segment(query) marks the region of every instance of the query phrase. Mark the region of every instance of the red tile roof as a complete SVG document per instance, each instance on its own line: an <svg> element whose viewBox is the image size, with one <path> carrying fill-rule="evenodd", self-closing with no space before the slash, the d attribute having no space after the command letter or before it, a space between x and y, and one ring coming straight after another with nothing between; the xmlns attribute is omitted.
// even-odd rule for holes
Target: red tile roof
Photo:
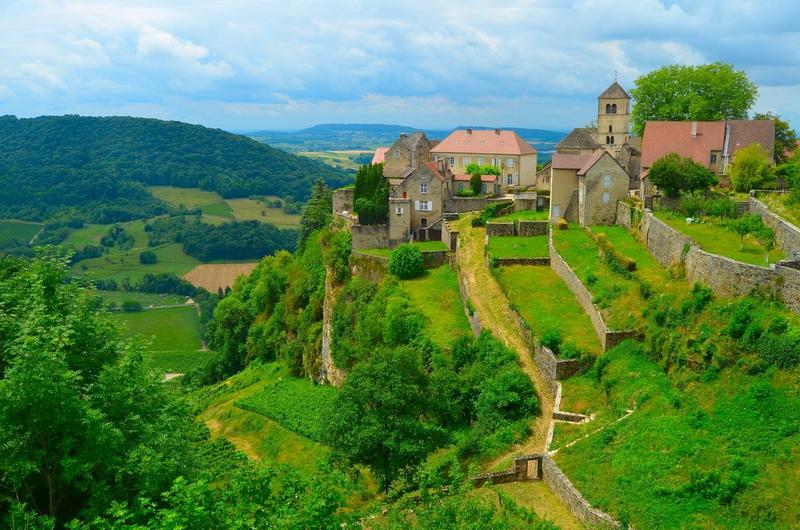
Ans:
<svg viewBox="0 0 800 530"><path fill-rule="evenodd" d="M730 126L729 153L734 154L740 149L748 146L752 144L758 144L767 151L771 160L774 154L775 136L775 122L771 120L730 120L727 122Z"/></svg>
<svg viewBox="0 0 800 530"><path fill-rule="evenodd" d="M557 153L553 153L551 164L553 169L567 169L580 170L594 156L594 153L587 154Z"/></svg>
<svg viewBox="0 0 800 530"><path fill-rule="evenodd" d="M435 161L431 161L424 164L427 168L433 172L439 179L443 181L445 180L445 176L440 169L439 162Z"/></svg>
<svg viewBox="0 0 800 530"><path fill-rule="evenodd" d="M514 155L523 155L537 153L536 149L523 139L515 131L493 130L482 130L465 129L454 131L431 150L432 153L448 153Z"/></svg>
<svg viewBox="0 0 800 530"><path fill-rule="evenodd" d="M657 121L647 121L642 142L642 155L641 164L642 168L650 168L653 163L669 153L675 152L684 157L688 157L709 168L711 151L722 151L724 142L725 130L725 122ZM692 136L692 123L696 123L697 130L696 135Z"/></svg>
<svg viewBox="0 0 800 530"><path fill-rule="evenodd" d="M378 147L375 151L374 155L372 159L371 164L377 164L385 162L385 156L389 149L389 147Z"/></svg>

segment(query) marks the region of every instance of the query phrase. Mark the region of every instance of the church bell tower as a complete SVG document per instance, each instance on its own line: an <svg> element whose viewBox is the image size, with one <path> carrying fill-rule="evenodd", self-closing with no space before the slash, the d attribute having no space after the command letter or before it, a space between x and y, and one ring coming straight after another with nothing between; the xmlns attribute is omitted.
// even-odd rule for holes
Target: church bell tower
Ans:
<svg viewBox="0 0 800 530"><path fill-rule="evenodd" d="M622 146L628 142L631 97L616 80L598 97L598 112L596 142L614 156L618 154Z"/></svg>

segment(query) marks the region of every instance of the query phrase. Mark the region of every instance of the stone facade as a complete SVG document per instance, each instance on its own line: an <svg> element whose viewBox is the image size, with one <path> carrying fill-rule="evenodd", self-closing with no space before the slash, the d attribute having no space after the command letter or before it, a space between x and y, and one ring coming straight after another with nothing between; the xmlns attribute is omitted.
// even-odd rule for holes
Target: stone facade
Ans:
<svg viewBox="0 0 800 530"><path fill-rule="evenodd" d="M389 248L389 229L388 225L356 225L351 227L352 245L352 249L357 250L371 248Z"/></svg>
<svg viewBox="0 0 800 530"><path fill-rule="evenodd" d="M758 215L763 219L764 223L775 231L776 240L778 245L785 251L788 256L800 258L800 228L799 228L771 212L765 204L752 195L749 200L749 209L750 213Z"/></svg>
<svg viewBox="0 0 800 530"><path fill-rule="evenodd" d="M457 250L458 235L459 233L451 223L450 221L445 220L442 224L442 241L452 252L456 252Z"/></svg>
<svg viewBox="0 0 800 530"><path fill-rule="evenodd" d="M544 481L553 492L581 522L591 528L614 529L620 528L620 524L607 514L591 506L591 505L560 469L550 456L545 453L542 460L542 476Z"/></svg>
<svg viewBox="0 0 800 530"><path fill-rule="evenodd" d="M481 211L490 204L501 202L507 202L507 199L501 198L471 197L457 197L448 195L444 197L443 211L450 213L463 213Z"/></svg>
<svg viewBox="0 0 800 530"><path fill-rule="evenodd" d="M423 165L413 171L398 184L390 187L390 201L389 222L392 226L396 220L404 227L409 226L408 234L420 228L426 228L440 218L444 211L444 197L449 195L446 180L441 172L445 170L443 166L438 172L427 165ZM392 239L403 239L400 227L396 230L392 229L391 233L400 236ZM398 207L402 208L402 214L398 214ZM397 201L409 201L401 204Z"/></svg>
<svg viewBox="0 0 800 530"><path fill-rule="evenodd" d="M430 143L424 133L420 132L416 132L411 134L401 133L399 137L386 152L384 163L384 174L391 177L395 176L407 168L417 168L426 163L432 160Z"/></svg>
<svg viewBox="0 0 800 530"><path fill-rule="evenodd" d="M355 189L352 187L348 188L343 188L335 190L332 195L332 204L334 212L353 212L354 194Z"/></svg>
<svg viewBox="0 0 800 530"><path fill-rule="evenodd" d="M516 231L515 228L515 224L512 222L488 222L486 225L486 234L491 237L514 236Z"/></svg>
<svg viewBox="0 0 800 530"><path fill-rule="evenodd" d="M565 261L558 253L554 247L551 234L549 241L550 261L551 267L567 286L581 305L590 318L592 325L604 351L607 351L628 338L635 338L639 333L635 330L610 330L606 324L600 312L594 304L592 295Z"/></svg>
<svg viewBox="0 0 800 530"><path fill-rule="evenodd" d="M549 226L549 222L545 221L518 220L517 225L517 235L525 237L542 236L547 235Z"/></svg>
<svg viewBox="0 0 800 530"><path fill-rule="evenodd" d="M610 154L602 157L583 174L578 177L578 220L582 226L605 225L613 225L616 221L616 202L628 196L629 182L629 175Z"/></svg>

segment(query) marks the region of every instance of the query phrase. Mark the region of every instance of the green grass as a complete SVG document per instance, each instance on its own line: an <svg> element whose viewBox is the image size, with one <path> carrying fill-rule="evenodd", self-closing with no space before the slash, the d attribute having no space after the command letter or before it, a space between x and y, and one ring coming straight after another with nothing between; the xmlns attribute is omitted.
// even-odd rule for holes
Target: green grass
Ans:
<svg viewBox="0 0 800 530"><path fill-rule="evenodd" d="M222 197L218 193L197 188L183 188L171 186L151 186L148 189L155 197L176 207L181 206L188 208L193 208L221 201Z"/></svg>
<svg viewBox="0 0 800 530"><path fill-rule="evenodd" d="M293 228L299 226L301 215L289 214L285 213L282 208L271 208L266 206L263 201L246 198L240 199L229 199L225 202L231 207L233 217L237 220L245 221L248 220L256 220L265 223L270 223L283 228ZM275 200L278 197L270 196L265 198Z"/></svg>
<svg viewBox="0 0 800 530"><path fill-rule="evenodd" d="M429 319L428 330L431 339L440 346L447 347L456 336L469 334L471 329L463 308L458 286L457 274L447 265L426 271L422 277L416 279L401 281L401 287L409 296L413 304L421 310Z"/></svg>
<svg viewBox="0 0 800 530"><path fill-rule="evenodd" d="M201 209L202 213L209 216L213 216L226 218L233 219L234 217L233 211L231 207L225 200L202 206Z"/></svg>
<svg viewBox="0 0 800 530"><path fill-rule="evenodd" d="M758 196L758 199L764 203L772 212L780 216L787 221L795 225L800 227L800 205L790 205L786 203L786 199L790 196L788 194L766 193Z"/></svg>
<svg viewBox="0 0 800 530"><path fill-rule="evenodd" d="M73 266L73 271L90 275L97 279L113 279L120 282L125 278L129 278L133 282L137 281L148 272L155 273L171 273L180 277L201 262L184 253L179 242L150 249L158 256L158 262L150 265L142 265L139 261L140 250L132 250L122 253L106 255L81 261Z"/></svg>
<svg viewBox="0 0 800 530"><path fill-rule="evenodd" d="M122 325L124 330L123 334L128 337L139 336L150 343L146 347L147 351L199 350L201 346L201 330L200 319L195 306L146 310L139 312L114 314Z"/></svg>
<svg viewBox="0 0 800 530"><path fill-rule="evenodd" d="M540 211L530 210L520 210L507 215L489 220L489 222L497 221L501 222L505 222L519 220L542 221L548 221L548 212L545 210Z"/></svg>
<svg viewBox="0 0 800 530"><path fill-rule="evenodd" d="M77 248L81 248L87 245L100 245L101 239L113 225L88 224L82 228L71 231L63 243L63 245L71 245ZM130 235L134 238L134 244L131 250L142 249L146 249L148 238L143 226L149 221L141 220L135 220L123 223L119 223L125 230ZM110 247L108 254L118 254L125 251L121 251L115 247Z"/></svg>
<svg viewBox="0 0 800 530"><path fill-rule="evenodd" d="M555 460L592 504L618 517L624 513L635 528L792 528L800 518L800 504L794 501L800 493L800 389L797 384L800 372L775 370L759 375L746 375L736 366L723 371L715 378L703 380L697 378L676 388L658 366L646 360L641 350L628 344L607 353L609 363L598 386L602 391L612 417L618 416L627 408L636 408L633 415L557 453Z"/></svg>
<svg viewBox="0 0 800 530"><path fill-rule="evenodd" d="M443 242L439 241L425 241L423 242L415 242L410 244L413 246L419 248L421 252L432 251L447 251L449 250ZM381 248L374 248L372 249L363 249L358 251L366 254L384 257L389 257L393 249Z"/></svg>
<svg viewBox="0 0 800 530"><path fill-rule="evenodd" d="M687 224L684 216L680 216L663 210L655 213L656 217L663 221L671 227L686 235L698 243L703 250L739 261L755 265L766 266L764 248L753 236L746 237L742 248L739 236L725 226L725 221L709 218L703 223ZM786 254L780 249L775 249L769 253L769 263L774 263L784 258Z"/></svg>
<svg viewBox="0 0 800 530"><path fill-rule="evenodd" d="M5 243L12 240L18 240L28 242L42 229L42 225L38 223L12 220L0 220L0 243Z"/></svg>
<svg viewBox="0 0 800 530"><path fill-rule="evenodd" d="M168 351L146 352L145 357L145 364L149 367L160 372L167 373L186 373L198 368L205 366L209 363L217 356L216 352L209 351L187 350L185 351Z"/></svg>
<svg viewBox="0 0 800 530"><path fill-rule="evenodd" d="M560 330L564 341L573 342L582 351L597 354L601 352L600 345L588 316L568 288L549 266L525 266L515 265L500 268L497 277L499 284L509 300L516 308L537 337L541 337L544 332L551 330Z"/></svg>
<svg viewBox="0 0 800 530"><path fill-rule="evenodd" d="M548 236L544 235L542 236L525 237L517 236L493 237L489 238L488 249L489 255L494 258L519 258L546 257L549 255L548 242Z"/></svg>
<svg viewBox="0 0 800 530"><path fill-rule="evenodd" d="M642 297L639 293L639 282L633 278L626 278L614 272L601 260L596 244L588 232L577 225L571 224L568 230L554 230L554 245L557 251L573 270L592 295L595 303L603 313L607 325L612 329L628 329L636 326L641 320Z"/></svg>
<svg viewBox="0 0 800 530"><path fill-rule="evenodd" d="M126 300L134 300L140 302L144 307L151 306L177 305L186 303L188 298L182 295L166 294L146 293L131 291L106 291L98 290L95 294L108 303L112 302L119 306Z"/></svg>
<svg viewBox="0 0 800 530"><path fill-rule="evenodd" d="M305 379L300 379L289 376L285 376L266 386L259 392L236 402L236 406L266 416L287 429L322 444L327 431L326 425L332 415L337 392L333 387L317 385Z"/></svg>

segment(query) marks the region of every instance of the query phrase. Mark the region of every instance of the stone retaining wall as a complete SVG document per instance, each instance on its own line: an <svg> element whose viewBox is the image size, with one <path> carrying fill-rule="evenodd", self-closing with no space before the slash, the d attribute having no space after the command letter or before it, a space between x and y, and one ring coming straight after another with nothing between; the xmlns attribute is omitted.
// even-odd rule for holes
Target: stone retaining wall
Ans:
<svg viewBox="0 0 800 530"><path fill-rule="evenodd" d="M800 229L772 212L769 209L764 203L753 196L749 198L749 211L753 214L759 215L767 226L771 227L775 232L776 239L777 243L786 253L790 257L794 255L800 257Z"/></svg>
<svg viewBox="0 0 800 530"><path fill-rule="evenodd" d="M356 225L351 227L352 245L352 249L357 250L371 248L389 248L389 229L388 225Z"/></svg>
<svg viewBox="0 0 800 530"><path fill-rule="evenodd" d="M374 282L379 282L388 271L388 258L366 254L355 251L351 255L350 259L351 275L368 279Z"/></svg>
<svg viewBox="0 0 800 530"><path fill-rule="evenodd" d="M354 187L344 188L334 190L332 196L332 208L334 212L352 212L354 204Z"/></svg>
<svg viewBox="0 0 800 530"><path fill-rule="evenodd" d="M491 222L491 221L486 224L486 234L490 237L515 236L516 232L516 228L514 222Z"/></svg>
<svg viewBox="0 0 800 530"><path fill-rule="evenodd" d="M600 312L594 304L592 295L565 261L555 249L551 234L548 242L550 251L550 263L551 267L572 292L590 318L592 325L604 351L608 351L618 344L627 339L636 337L639 333L635 330L610 330L606 324Z"/></svg>
<svg viewBox="0 0 800 530"><path fill-rule="evenodd" d="M443 199L443 211L450 213L462 213L478 211L482 210L490 204L501 202L509 202L504 198L465 197L449 197L445 196Z"/></svg>
<svg viewBox="0 0 800 530"><path fill-rule="evenodd" d="M520 265L542 266L542 265L546 266L550 264L550 257L535 257L533 258L493 258L494 263L499 266Z"/></svg>
<svg viewBox="0 0 800 530"><path fill-rule="evenodd" d="M453 226L449 220L444 220L442 223L442 241L452 252L456 252L457 246L458 235L459 233L457 229Z"/></svg>
<svg viewBox="0 0 800 530"><path fill-rule="evenodd" d="M437 251L423 251L422 254L424 267L427 269L436 268L444 264L448 260L449 251L439 250Z"/></svg>
<svg viewBox="0 0 800 530"><path fill-rule="evenodd" d="M519 220L517 224L517 235L527 237L547 235L549 226L549 222L545 221Z"/></svg>
<svg viewBox="0 0 800 530"><path fill-rule="evenodd" d="M591 505L560 469L550 456L545 454L542 459L542 476L544 481L553 492L581 522L591 528L614 529L620 528L620 524L607 514L591 506Z"/></svg>
<svg viewBox="0 0 800 530"><path fill-rule="evenodd" d="M553 419L573 423L582 423L590 419L588 416L582 414L566 412L562 411L553 411Z"/></svg>

